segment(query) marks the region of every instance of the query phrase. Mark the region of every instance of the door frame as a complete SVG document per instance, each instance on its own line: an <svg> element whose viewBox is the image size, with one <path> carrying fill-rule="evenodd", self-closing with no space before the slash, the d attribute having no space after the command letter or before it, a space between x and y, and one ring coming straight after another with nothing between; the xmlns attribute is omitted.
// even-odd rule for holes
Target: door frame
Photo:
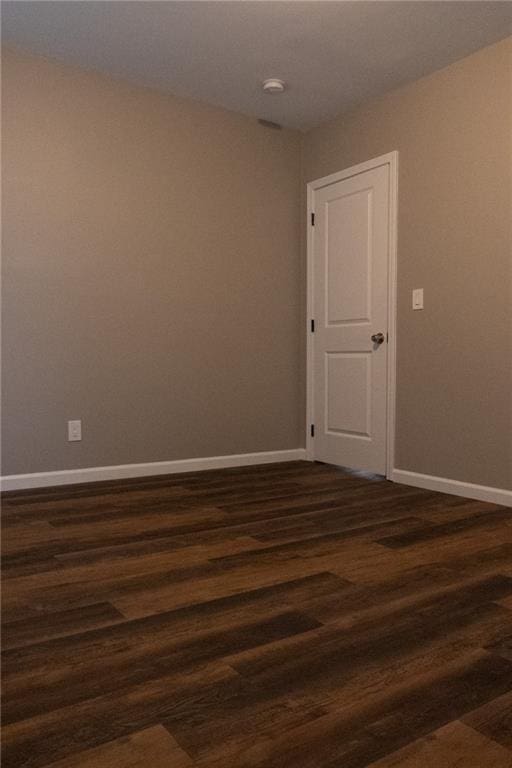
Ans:
<svg viewBox="0 0 512 768"><path fill-rule="evenodd" d="M314 335L311 331L311 321L314 317L313 310L313 286L314 228L312 221L314 195L316 191L330 185L384 165L388 165L390 185L389 194L389 245L388 278L388 347L386 429L386 477L391 480L394 467L395 441L396 387L396 325L397 303L397 240L398 218L398 151L396 150L351 167L307 183L307 303L306 334L307 338L306 439L306 458L311 461L315 461L314 440L309 430L314 421L314 372L313 368L314 350Z"/></svg>

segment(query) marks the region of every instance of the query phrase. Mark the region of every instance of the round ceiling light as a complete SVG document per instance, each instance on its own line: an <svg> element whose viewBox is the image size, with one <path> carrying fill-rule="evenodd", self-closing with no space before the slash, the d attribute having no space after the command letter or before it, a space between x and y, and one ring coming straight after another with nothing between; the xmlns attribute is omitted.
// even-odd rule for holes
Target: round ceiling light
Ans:
<svg viewBox="0 0 512 768"><path fill-rule="evenodd" d="M282 93L285 89L285 84L282 80L275 78L269 78L264 81L262 85L264 91L271 94Z"/></svg>

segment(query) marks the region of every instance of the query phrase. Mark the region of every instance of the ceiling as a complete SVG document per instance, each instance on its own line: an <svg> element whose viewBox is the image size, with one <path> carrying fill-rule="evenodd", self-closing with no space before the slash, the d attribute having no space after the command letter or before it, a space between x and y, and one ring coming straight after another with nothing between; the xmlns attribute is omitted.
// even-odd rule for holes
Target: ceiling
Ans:
<svg viewBox="0 0 512 768"><path fill-rule="evenodd" d="M378 1L309 1L268 2L257 0L206 2L188 1L172 2L111 0L105 3L92 0L16 2L2 2L2 38L17 47L166 91L300 129L307 130L382 93L442 67L512 33L512 3L434 0L409 2ZM270 76L284 79L289 86L283 95L268 95L261 92L261 82Z"/></svg>

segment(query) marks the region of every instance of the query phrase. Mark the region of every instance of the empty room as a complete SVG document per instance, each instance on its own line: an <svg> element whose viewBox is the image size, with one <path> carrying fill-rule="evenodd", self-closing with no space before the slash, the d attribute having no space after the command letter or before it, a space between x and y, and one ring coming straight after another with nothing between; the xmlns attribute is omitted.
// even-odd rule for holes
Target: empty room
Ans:
<svg viewBox="0 0 512 768"><path fill-rule="evenodd" d="M512 2L355 0L2 0L2 51L2 420L2 766L10 768L512 768Z"/></svg>

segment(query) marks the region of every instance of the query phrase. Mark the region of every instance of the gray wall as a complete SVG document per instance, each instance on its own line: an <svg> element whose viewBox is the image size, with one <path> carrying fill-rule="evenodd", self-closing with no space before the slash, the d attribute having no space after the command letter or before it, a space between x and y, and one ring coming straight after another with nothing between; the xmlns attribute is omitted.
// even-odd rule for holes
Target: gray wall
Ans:
<svg viewBox="0 0 512 768"><path fill-rule="evenodd" d="M397 446L395 467L485 485L512 488L512 134L512 37L430 76L395 91L338 120L308 133L304 147L304 180L316 179L395 149L399 150ZM411 308L411 290L417 287L425 288L425 310L414 313Z"/></svg>
<svg viewBox="0 0 512 768"><path fill-rule="evenodd" d="M3 69L3 474L7 474L295 448L304 443L300 385L300 133L266 129L244 116L171 97L34 57L5 51ZM83 419L83 442L67 443L66 421Z"/></svg>
<svg viewBox="0 0 512 768"><path fill-rule="evenodd" d="M4 474L292 448L303 446L305 289L304 248L298 247L305 218L299 175L302 161L304 182L394 149L400 151L397 466L404 469L512 489L512 207L512 99L510 73L512 44L509 40L483 50L435 74L400 89L304 136L303 159L299 133L267 130L243 116L166 96L30 56L6 53L4 65L4 153L3 396ZM83 418L84 442L67 444L66 420ZM425 311L412 313L410 291L415 287L425 287Z"/></svg>

